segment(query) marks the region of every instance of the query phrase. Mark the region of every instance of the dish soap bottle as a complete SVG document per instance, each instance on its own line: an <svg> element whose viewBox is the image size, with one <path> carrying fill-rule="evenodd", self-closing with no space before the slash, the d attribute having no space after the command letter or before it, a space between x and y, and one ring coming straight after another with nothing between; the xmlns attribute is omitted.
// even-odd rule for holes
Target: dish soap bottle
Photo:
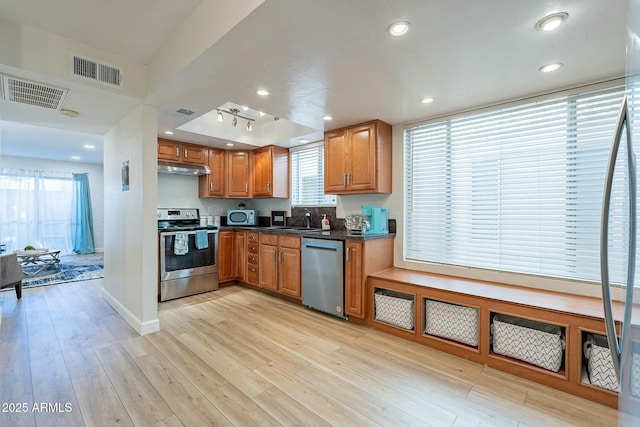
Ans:
<svg viewBox="0 0 640 427"><path fill-rule="evenodd" d="M324 230L329 230L330 228L330 224L326 214L323 214L321 223L323 231Z"/></svg>

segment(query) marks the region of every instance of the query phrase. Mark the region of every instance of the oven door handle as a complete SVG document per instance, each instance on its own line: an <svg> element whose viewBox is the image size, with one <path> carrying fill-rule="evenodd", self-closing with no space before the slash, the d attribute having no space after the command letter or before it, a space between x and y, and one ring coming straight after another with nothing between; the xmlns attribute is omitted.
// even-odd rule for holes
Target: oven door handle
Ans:
<svg viewBox="0 0 640 427"><path fill-rule="evenodd" d="M170 232L160 232L161 237L162 236L174 236L178 233L184 233L190 235L195 235L197 231L172 231ZM211 230L207 229L208 234L215 234L219 232L219 230L215 229L216 230Z"/></svg>

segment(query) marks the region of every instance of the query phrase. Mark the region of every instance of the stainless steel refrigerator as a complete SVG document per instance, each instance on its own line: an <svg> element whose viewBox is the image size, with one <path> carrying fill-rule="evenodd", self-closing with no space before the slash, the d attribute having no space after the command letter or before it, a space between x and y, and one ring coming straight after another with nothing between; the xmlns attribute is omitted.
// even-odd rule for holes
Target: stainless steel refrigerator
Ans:
<svg viewBox="0 0 640 427"><path fill-rule="evenodd" d="M600 250L603 303L608 344L620 386L619 397L619 425L637 425L637 418L629 418L626 414L640 415L640 305L634 303L634 293L640 292L640 284L636 280L637 177L635 151L640 145L636 139L640 129L640 0L628 0L627 27L626 94L620 113L614 139L609 157L609 165L607 170L603 203ZM618 223L625 223L627 241L625 245L627 254L625 283L614 286L610 283L610 257L612 226L613 218L618 218ZM612 295L624 302L624 310L615 312L612 308ZM622 191L613 184L615 175L619 177L623 174L625 185ZM611 201L617 191L625 194L617 194L618 200L623 199L624 203L613 204ZM621 216L625 219L619 221Z"/></svg>

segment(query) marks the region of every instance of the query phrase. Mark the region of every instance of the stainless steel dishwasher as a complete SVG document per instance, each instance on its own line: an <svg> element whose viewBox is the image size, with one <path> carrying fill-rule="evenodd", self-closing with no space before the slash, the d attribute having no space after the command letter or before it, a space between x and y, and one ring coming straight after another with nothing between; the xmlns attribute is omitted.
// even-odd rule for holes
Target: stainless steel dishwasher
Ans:
<svg viewBox="0 0 640 427"><path fill-rule="evenodd" d="M302 303L310 308L336 316L344 318L344 242L339 240L332 240L309 238L303 238L302 243Z"/></svg>

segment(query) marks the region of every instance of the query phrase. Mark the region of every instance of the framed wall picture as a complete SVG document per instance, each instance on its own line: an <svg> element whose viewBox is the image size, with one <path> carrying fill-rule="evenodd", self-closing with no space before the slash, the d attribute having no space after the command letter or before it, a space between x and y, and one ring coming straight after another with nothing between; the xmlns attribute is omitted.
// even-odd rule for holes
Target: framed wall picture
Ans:
<svg viewBox="0 0 640 427"><path fill-rule="evenodd" d="M121 175L122 191L128 191L129 189L129 161L122 162Z"/></svg>

